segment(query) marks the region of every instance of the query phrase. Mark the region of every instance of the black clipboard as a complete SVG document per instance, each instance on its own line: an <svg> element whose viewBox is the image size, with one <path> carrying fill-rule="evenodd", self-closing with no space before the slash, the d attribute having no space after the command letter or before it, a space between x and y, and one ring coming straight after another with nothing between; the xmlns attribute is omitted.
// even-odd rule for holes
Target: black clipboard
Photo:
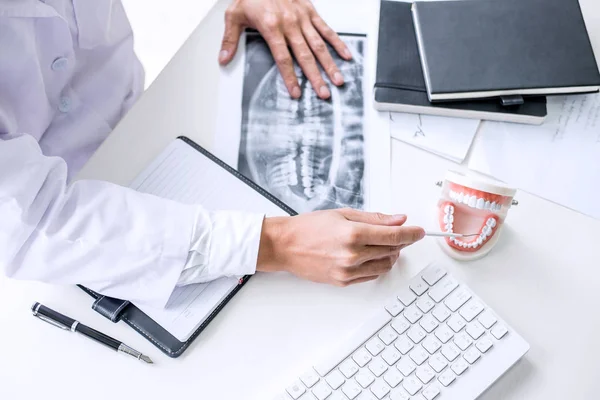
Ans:
<svg viewBox="0 0 600 400"><path fill-rule="evenodd" d="M241 289L252 276L248 275L241 278L236 286L184 343L179 340L133 304L128 301L104 296L81 285L77 286L95 299L91 308L115 323L122 321L138 332L169 357L176 358L182 354L225 306ZM298 215L295 211L265 190L214 155L185 136L179 136L176 140L181 140L196 150L204 156L231 174L266 198L290 215Z"/></svg>

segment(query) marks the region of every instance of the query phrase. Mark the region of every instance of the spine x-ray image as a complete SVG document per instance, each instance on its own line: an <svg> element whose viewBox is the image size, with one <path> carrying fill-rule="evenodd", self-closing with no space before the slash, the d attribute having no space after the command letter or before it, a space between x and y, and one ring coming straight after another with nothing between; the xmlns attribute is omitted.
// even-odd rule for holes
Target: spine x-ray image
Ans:
<svg viewBox="0 0 600 400"><path fill-rule="evenodd" d="M331 89L332 97L326 101L318 98L310 83L296 64L295 69L302 92L300 100L291 99L267 45L260 35L249 32L246 37L246 52L242 104L242 118L238 170L299 213L317 210L347 207L364 209L364 183L365 155L363 129L364 98L362 85L365 36L339 35L353 53L353 60L349 62L343 60L330 48L332 56L345 78L344 86L336 88L322 71L322 75Z"/></svg>

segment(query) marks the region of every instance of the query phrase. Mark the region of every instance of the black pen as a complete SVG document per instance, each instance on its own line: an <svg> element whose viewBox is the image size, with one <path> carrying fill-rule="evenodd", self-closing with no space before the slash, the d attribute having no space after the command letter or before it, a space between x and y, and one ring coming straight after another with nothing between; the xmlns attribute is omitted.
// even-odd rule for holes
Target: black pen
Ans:
<svg viewBox="0 0 600 400"><path fill-rule="evenodd" d="M79 333L106 346L111 348L117 352L132 356L149 364L154 362L148 357L121 342L91 328L73 319L63 315L37 302L32 307L33 315L42 320L62 329Z"/></svg>

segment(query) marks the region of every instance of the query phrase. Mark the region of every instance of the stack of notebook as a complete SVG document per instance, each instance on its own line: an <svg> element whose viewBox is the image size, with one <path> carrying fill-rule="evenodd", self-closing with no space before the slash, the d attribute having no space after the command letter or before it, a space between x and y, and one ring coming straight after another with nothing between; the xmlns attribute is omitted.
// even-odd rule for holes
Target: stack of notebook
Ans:
<svg viewBox="0 0 600 400"><path fill-rule="evenodd" d="M381 6L375 98L375 107L381 110L537 124L542 124L546 115L546 95L589 93L598 91L600 87L600 75L581 11L577 0L463 0L459 1L432 1L411 3L392 1L382 1Z"/></svg>

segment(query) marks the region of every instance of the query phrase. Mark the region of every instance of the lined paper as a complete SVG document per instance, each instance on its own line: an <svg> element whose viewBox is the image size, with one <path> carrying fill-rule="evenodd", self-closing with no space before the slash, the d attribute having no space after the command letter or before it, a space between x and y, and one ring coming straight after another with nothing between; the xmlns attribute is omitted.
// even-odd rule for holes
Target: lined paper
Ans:
<svg viewBox="0 0 600 400"><path fill-rule="evenodd" d="M181 140L176 140L167 147L130 185L133 189L188 204L199 204L210 210L238 210L264 213L268 216L285 216L286 212L205 156ZM210 283L191 285L175 289L164 310L145 306L138 307L147 315L181 341L186 341L207 317L238 284L238 278L220 278Z"/></svg>

